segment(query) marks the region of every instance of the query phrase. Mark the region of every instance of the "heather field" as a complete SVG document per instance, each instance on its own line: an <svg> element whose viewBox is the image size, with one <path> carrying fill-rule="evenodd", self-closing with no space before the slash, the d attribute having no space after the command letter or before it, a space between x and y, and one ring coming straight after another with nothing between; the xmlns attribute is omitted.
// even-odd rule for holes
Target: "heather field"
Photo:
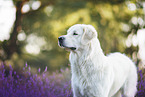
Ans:
<svg viewBox="0 0 145 97"><path fill-rule="evenodd" d="M47 66L45 70L40 74L41 69L38 69L38 73L36 74L31 74L31 69L26 63L26 65L23 69L21 73L22 74L19 74L15 71L13 69L10 64L9 71L10 72L4 73L6 72L5 67L3 64L1 64L0 69L0 97L72 97L72 93L70 85L71 84L70 79L70 70L67 68L64 70L57 71L50 74L49 73L47 70Z"/></svg>
<svg viewBox="0 0 145 97"><path fill-rule="evenodd" d="M0 66L0 97L72 97L71 84L70 78L71 74L70 73L70 69L66 68L65 70L61 70L51 73L47 72L47 66L44 71L41 71L41 69L38 69L38 71L36 74L32 74L31 72L31 68L26 64L24 68L23 66L23 69L20 74L13 70L13 69L10 64L8 72L7 70L6 72L5 66L2 64ZM145 77L144 72L145 70L142 70L138 71L139 80L138 83L138 91L136 97L145 97Z"/></svg>

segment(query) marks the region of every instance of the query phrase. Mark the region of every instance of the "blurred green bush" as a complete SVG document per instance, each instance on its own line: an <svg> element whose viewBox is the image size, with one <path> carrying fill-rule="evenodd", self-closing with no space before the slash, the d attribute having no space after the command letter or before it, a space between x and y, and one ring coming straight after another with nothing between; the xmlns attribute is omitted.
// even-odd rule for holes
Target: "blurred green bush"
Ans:
<svg viewBox="0 0 145 97"><path fill-rule="evenodd" d="M10 39L4 41L0 41L0 60L12 65L13 67L18 68L23 66L26 62L32 66L33 71L37 71L40 66L43 71L47 65L48 66L48 70L52 71L58 69L68 67L69 62L68 57L69 53L64 50L59 48L57 42L57 38L61 35L66 34L68 28L75 24L89 24L93 25L96 29L99 35L99 39L104 52L106 54L117 51L125 53L131 56L134 51L138 51L136 47L130 47L129 50L125 43L127 36L135 30L139 28L139 26L132 23L131 18L141 16L142 18L143 12L142 8L138 7L139 3L134 0L129 1L123 0L84 0L86 1L80 0L38 0L40 1L32 0L13 0L15 6L17 10L16 15L16 19L12 30L10 35ZM27 7L29 9L26 12ZM130 9L134 7L134 10Z"/></svg>

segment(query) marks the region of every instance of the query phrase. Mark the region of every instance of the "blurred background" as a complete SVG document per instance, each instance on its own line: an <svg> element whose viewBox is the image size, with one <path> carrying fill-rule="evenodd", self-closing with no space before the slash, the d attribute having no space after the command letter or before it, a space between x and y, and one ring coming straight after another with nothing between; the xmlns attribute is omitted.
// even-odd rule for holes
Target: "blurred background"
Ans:
<svg viewBox="0 0 145 97"><path fill-rule="evenodd" d="M68 59L69 53L63 49L59 48L57 42L58 37L66 33L67 29L71 26L75 24L89 24L93 25L96 29L98 33L100 42L103 50L106 55L113 52L119 52L124 53L128 56L133 59L133 60L139 68L143 68L145 64L145 6L145 2L142 0L0 0L0 62L4 62L9 65L10 63L13 68L19 69L27 63L31 66L31 71L36 72L39 67L44 70L46 66L49 71L54 71L63 68L69 67L69 63Z"/></svg>

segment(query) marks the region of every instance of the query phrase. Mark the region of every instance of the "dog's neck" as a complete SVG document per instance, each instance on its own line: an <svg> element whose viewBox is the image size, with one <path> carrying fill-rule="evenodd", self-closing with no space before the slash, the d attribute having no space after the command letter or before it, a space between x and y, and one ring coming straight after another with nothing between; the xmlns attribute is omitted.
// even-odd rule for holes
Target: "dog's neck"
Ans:
<svg viewBox="0 0 145 97"><path fill-rule="evenodd" d="M102 61L105 57L105 56L101 48L99 40L96 38L93 39L89 42L91 43L89 43L79 50L75 52L71 52L70 57L71 62L74 62L70 64L75 65L79 65L77 66L85 65L86 68L91 66L95 66L95 68L99 68L103 67L103 61ZM89 64L85 64L86 62L87 61L92 61L92 64L94 64L95 62L96 66L94 65Z"/></svg>
<svg viewBox="0 0 145 97"><path fill-rule="evenodd" d="M103 67L104 69L104 64L103 64L106 57L104 56L106 55L104 55L102 50L98 39L96 39L92 40L89 44L86 45L82 51L75 52L71 52L70 54L70 58L71 66L72 76L73 76L79 79L83 78L84 79L80 81L83 81L90 82L86 80L89 78L87 77L94 77L90 75L95 74L96 71L102 71ZM94 78L90 78L92 79ZM101 76L100 77L101 79Z"/></svg>

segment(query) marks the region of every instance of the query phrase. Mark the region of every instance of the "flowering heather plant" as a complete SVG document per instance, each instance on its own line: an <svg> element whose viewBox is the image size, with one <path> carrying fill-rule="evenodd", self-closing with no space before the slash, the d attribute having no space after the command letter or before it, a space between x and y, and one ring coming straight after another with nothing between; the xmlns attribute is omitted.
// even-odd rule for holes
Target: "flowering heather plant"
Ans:
<svg viewBox="0 0 145 97"><path fill-rule="evenodd" d="M70 71L68 68L64 70L62 68L59 73L59 71L53 72L51 75L47 70L47 66L42 74L41 72L40 74L41 69L39 68L37 74L31 74L31 70L30 66L26 65L23 69L22 74L19 74L15 71L13 69L10 65L9 69L10 67L9 73L10 74L6 75L6 71L4 66L2 63L0 66L0 97L72 97L71 85L70 78ZM138 91L136 97L145 97L145 69L143 70L138 71L138 79L139 77L138 86Z"/></svg>
<svg viewBox="0 0 145 97"><path fill-rule="evenodd" d="M49 74L47 71L47 66L45 70L42 74L40 74L40 70L42 69L38 69L38 74L31 74L30 70L31 68L26 65L27 66L23 68L23 74L21 74L21 76L14 71L13 70L13 69L10 65L10 68L8 76L5 75L5 68L3 64L1 64L0 67L0 97L72 97L72 93L70 85L70 80L67 79L64 74L66 74L64 73L70 74L69 71L70 73L69 69L63 70L65 71L57 72L52 73L54 74Z"/></svg>
<svg viewBox="0 0 145 97"><path fill-rule="evenodd" d="M136 97L145 97L145 69L141 69L143 70L139 70L138 73L138 91Z"/></svg>

